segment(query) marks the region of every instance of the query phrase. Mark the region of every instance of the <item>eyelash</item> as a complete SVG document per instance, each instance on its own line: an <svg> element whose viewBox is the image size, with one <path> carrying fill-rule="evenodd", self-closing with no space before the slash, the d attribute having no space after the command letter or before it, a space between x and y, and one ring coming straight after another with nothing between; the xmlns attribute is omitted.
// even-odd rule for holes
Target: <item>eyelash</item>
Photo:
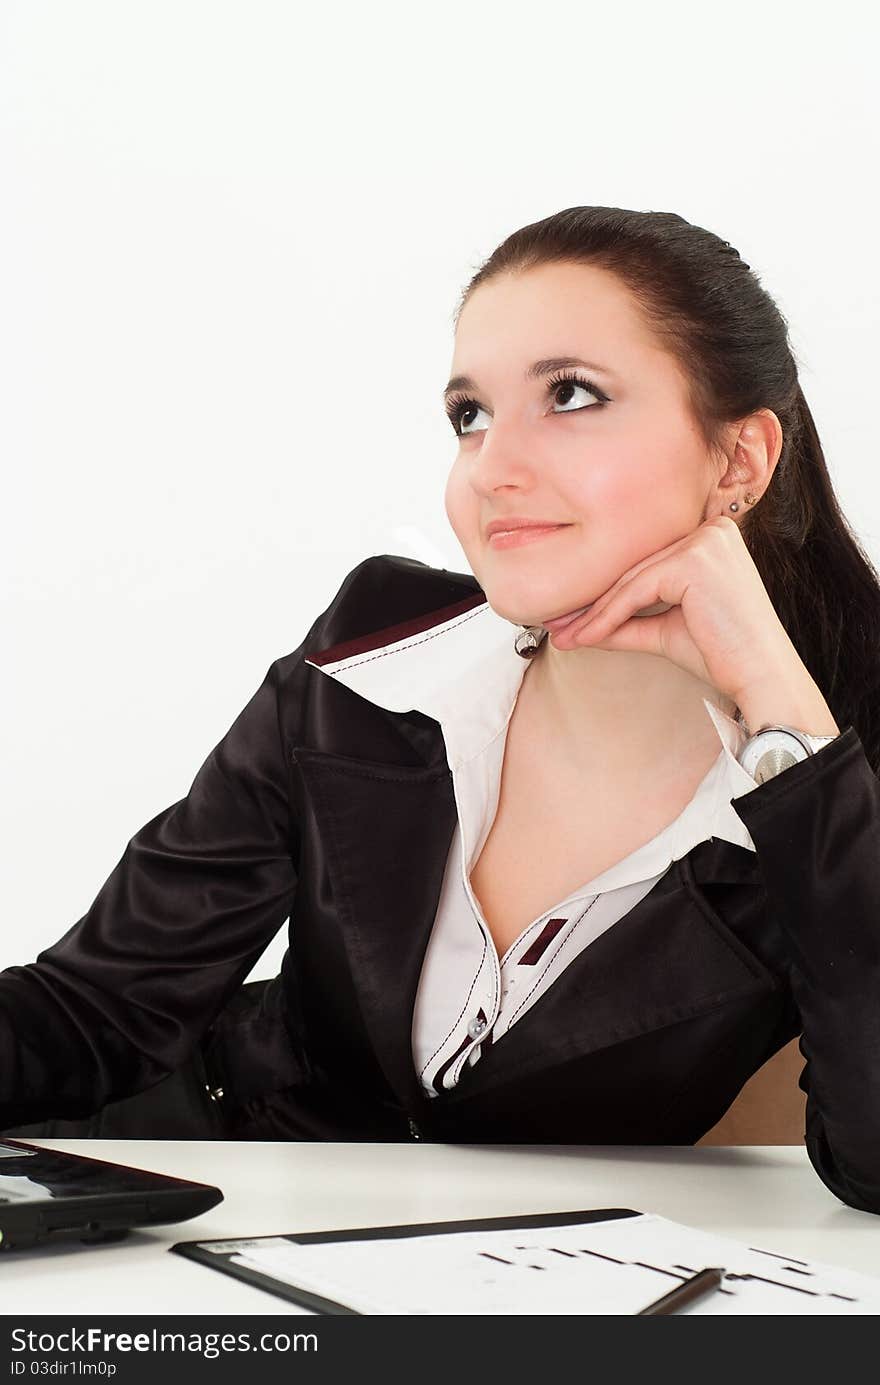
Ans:
<svg viewBox="0 0 880 1385"><path fill-rule="evenodd" d="M589 380L575 374L563 374L549 378L547 386L548 394L552 394L563 385L577 385L597 397L597 403L589 407L593 409L600 409L611 400L599 387ZM446 412L458 437L472 436L461 432L461 416L471 407L479 408L483 407L475 399L460 395L452 395L446 403ZM584 412L584 407L569 412Z"/></svg>

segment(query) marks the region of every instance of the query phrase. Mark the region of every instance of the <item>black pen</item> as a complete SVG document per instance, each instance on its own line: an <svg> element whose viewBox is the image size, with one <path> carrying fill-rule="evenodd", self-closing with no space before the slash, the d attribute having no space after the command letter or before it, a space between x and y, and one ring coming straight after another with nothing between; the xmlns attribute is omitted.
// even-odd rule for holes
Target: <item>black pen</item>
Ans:
<svg viewBox="0 0 880 1385"><path fill-rule="evenodd" d="M702 1269L658 1299L639 1311L637 1315L653 1315L675 1313L684 1305L718 1288L726 1271L718 1266Z"/></svg>

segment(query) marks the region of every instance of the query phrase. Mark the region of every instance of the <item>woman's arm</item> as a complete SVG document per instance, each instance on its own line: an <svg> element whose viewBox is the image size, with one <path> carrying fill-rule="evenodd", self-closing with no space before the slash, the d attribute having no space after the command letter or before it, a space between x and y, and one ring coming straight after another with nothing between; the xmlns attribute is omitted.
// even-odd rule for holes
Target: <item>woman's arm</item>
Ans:
<svg viewBox="0 0 880 1385"><path fill-rule="evenodd" d="M162 811L133 836L86 914L32 963L0 970L0 1129L48 1118L86 1116L108 1103L148 1088L180 1066L286 919L296 881L297 834L289 810L286 764L278 718L276 660L246 706L200 768L185 798Z"/></svg>
<svg viewBox="0 0 880 1385"><path fill-rule="evenodd" d="M807 1093L806 1146L810 1160L822 1180L846 1205L880 1214L880 782L868 762L855 728L849 727L827 746L752 790L729 800L753 838L769 903L784 930L790 949L792 990L802 1021L801 1050L806 1062L798 1084Z"/></svg>

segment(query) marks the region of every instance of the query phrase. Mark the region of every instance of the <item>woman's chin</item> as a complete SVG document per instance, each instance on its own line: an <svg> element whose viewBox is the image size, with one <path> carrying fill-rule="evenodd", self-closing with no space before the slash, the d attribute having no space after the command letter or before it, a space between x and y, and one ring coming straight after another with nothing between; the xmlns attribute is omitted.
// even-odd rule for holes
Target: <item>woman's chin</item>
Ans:
<svg viewBox="0 0 880 1385"><path fill-rule="evenodd" d="M558 632L587 612L594 603L592 602L563 613L553 618L543 618L541 624L552 633Z"/></svg>
<svg viewBox="0 0 880 1385"><path fill-rule="evenodd" d="M484 587L488 603L495 613L515 625L526 627L542 627L550 631L563 628L566 623L579 617L595 603L591 602L575 607L565 607L560 611L557 603L552 606L546 605L538 609L526 607L522 600L518 601L513 597L508 601L498 592L494 592ZM558 613L551 617L547 616L548 607Z"/></svg>

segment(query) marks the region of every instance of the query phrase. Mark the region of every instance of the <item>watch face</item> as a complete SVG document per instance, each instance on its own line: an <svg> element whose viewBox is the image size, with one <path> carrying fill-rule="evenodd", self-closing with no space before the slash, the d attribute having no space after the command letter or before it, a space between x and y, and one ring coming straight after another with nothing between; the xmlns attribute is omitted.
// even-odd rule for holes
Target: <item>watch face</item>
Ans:
<svg viewBox="0 0 880 1385"><path fill-rule="evenodd" d="M757 760L754 771L750 771L759 784L775 776L798 762L798 757L792 754L790 749L782 747L773 747L761 753Z"/></svg>
<svg viewBox="0 0 880 1385"><path fill-rule="evenodd" d="M747 772L760 783L810 755L810 748L794 732L779 728L769 728L759 732L748 741L739 761ZM757 774L760 765L761 777Z"/></svg>

